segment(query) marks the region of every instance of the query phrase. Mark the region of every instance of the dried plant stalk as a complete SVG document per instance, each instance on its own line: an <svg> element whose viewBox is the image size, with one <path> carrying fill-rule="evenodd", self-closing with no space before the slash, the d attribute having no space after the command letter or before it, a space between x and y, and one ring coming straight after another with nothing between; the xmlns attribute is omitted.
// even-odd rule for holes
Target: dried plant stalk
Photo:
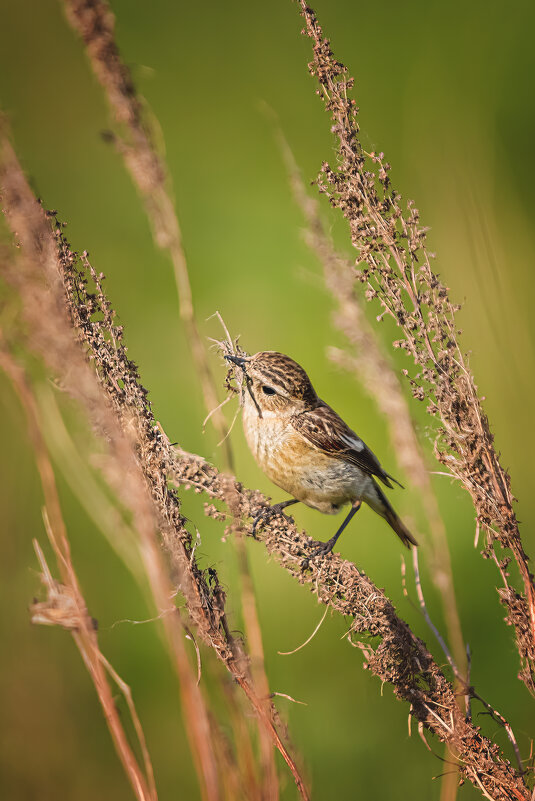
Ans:
<svg viewBox="0 0 535 801"><path fill-rule="evenodd" d="M71 559L69 542L63 517L53 470L42 433L36 403L24 372L7 349L4 338L0 331L0 366L11 381L24 409L45 499L44 520L49 539L56 556L58 568L62 576L62 584L53 580L44 556L35 540L34 544L42 569L41 578L47 590L47 601L32 604L32 622L60 626L70 631L87 668L94 685L116 750L132 788L139 801L158 801L151 760L146 745L144 734L128 687L115 672L100 650L93 621L89 614ZM110 675L125 693L143 757L144 770L140 765L131 747L119 714L106 673Z"/></svg>
<svg viewBox="0 0 535 801"><path fill-rule="evenodd" d="M114 16L106 0L65 0L68 18L72 26L82 36L94 72L106 93L112 111L121 127L121 138L115 141L135 184L143 198L156 243L169 252L173 264L179 297L180 313L200 380L206 409L218 433L227 469L233 470L233 455L224 417L208 363L206 350L198 330L186 257L182 243L180 228L170 191L171 183L164 157L157 152L147 114L137 93L129 70L122 59L114 37ZM242 605L247 636L254 650L251 677L259 697L269 698L269 685L264 665L261 630L247 556L243 541L238 537L235 541L243 591ZM274 750L270 736L261 725L259 731L263 765L264 797L270 801L277 801L279 795Z"/></svg>
<svg viewBox="0 0 535 801"><path fill-rule="evenodd" d="M345 66L336 60L313 11L304 0L298 0L306 25L304 33L312 39L314 56L308 68L321 85L317 91L332 119L332 128L338 143L336 168L323 164L317 185L334 207L340 209L349 223L352 243L358 251L357 266L353 279L366 285L366 299L376 299L402 330L403 338L393 344L407 351L418 367L413 376L405 369L415 399L428 401L428 412L438 418L439 424L435 446L436 458L460 481L472 498L479 524L487 534L484 556L495 561L504 583L498 594L507 611L507 622L514 626L521 663L520 677L531 692L535 694L535 588L514 510L509 475L502 466L495 450L488 420L482 408L473 377L458 341L459 331L454 317L459 308L449 300L448 291L431 268L432 254L426 249L426 229L421 226L418 211L410 200L403 210L399 194L391 187L388 165L381 154L367 154L360 145L355 101L348 96L353 84ZM507 568L512 556L500 557L497 552L498 545L511 553L517 563L524 585L524 596L510 584Z"/></svg>
<svg viewBox="0 0 535 801"><path fill-rule="evenodd" d="M82 404L95 428L109 443L108 457L102 463L106 478L125 506L131 510L135 527L139 534L140 550L158 612L168 609L174 593L157 540L158 518L148 491L146 479L139 467L134 447L136 427L139 421L134 409L127 409L119 421L103 394L72 330L60 261L69 262L67 253L60 254L57 249L55 236L61 237L61 227L57 223L54 236L50 224L28 185L6 135L3 131L0 143L0 180L6 217L21 245L20 256L15 270L5 270L4 277L19 291L33 347L60 378L63 386ZM187 653L179 610L172 615L163 615L162 621L180 683L181 700L186 722L186 728L204 796L211 801L218 799L218 774L207 710ZM113 347L113 338L105 347ZM165 481L159 482L163 493ZM113 376L118 393L119 388Z"/></svg>
<svg viewBox="0 0 535 801"><path fill-rule="evenodd" d="M415 488L419 491L431 534L432 550L432 575L434 583L441 596L443 610L457 666L464 676L466 669L465 646L456 601L450 555L445 529L407 402L398 378L377 334L365 316L360 297L355 293L351 265L336 250L322 223L318 201L308 195L293 154L286 140L278 128L278 139L288 171L294 196L303 213L307 226L304 239L321 262L327 287L337 303L332 322L344 335L352 348L351 353L332 347L327 353L333 362L354 374L359 383L375 402L387 421L390 438L399 464Z"/></svg>
<svg viewBox="0 0 535 801"><path fill-rule="evenodd" d="M326 285L336 301L336 308L332 316L333 323L344 335L351 347L351 352L332 347L328 349L328 356L334 363L352 373L360 385L375 402L386 420L390 438L398 463L419 493L429 527L431 546L431 577L440 596L449 639L458 671L466 677L467 663L465 647L455 593L450 553L445 528L432 487L429 473L402 387L377 333L367 319L362 306L364 299L354 291L354 281L352 266L336 249L322 222L318 200L308 195L293 153L281 129L276 127L277 137L288 172L293 193L306 221L305 240L322 265ZM452 770L443 774L441 800L450 801L457 796L458 777L457 771ZM450 756L446 748L446 760Z"/></svg>
<svg viewBox="0 0 535 801"><path fill-rule="evenodd" d="M160 529L198 633L219 655L266 724L292 770L302 798L309 798L305 786L277 731L274 717L269 718L245 674L242 645L231 637L224 610L224 594L213 569L203 574L196 565L191 540L180 515L177 495L169 485L169 479L182 486L192 487L228 504L240 518L253 516L269 502L259 491L247 491L233 479L229 479L199 457L174 451L162 431L156 426L134 363L126 357L121 330L114 324L113 313L101 285L101 280L84 257L82 270L57 225L51 235L40 207L31 199L16 162L8 161L7 171L4 146L2 181L7 190L4 202L19 233L26 259L32 255L45 275L25 274L18 287L25 305L28 324L48 360L75 395L87 392L84 404L94 422L111 437L117 423L125 430L136 446L137 461L120 474L123 481L140 466L157 512ZM261 537L267 547L300 582L309 583L322 602L353 620L350 637L358 642L359 633L369 632L382 640L375 650L369 645L363 646L369 669L380 678L391 683L397 696L410 702L412 715L453 749L461 762L460 772L495 799L527 799L529 795L523 779L504 758L497 745L486 739L460 712L453 689L425 647L396 614L392 604L378 588L353 565L332 554L305 574L300 564L310 548L310 539L298 533L294 525L283 518L265 526ZM57 305L57 318L66 320L61 304L67 304L79 343L85 348L115 414L108 419L109 407L103 414L101 398L95 392L92 377L73 342L54 318L49 320L52 299ZM41 252L53 244L59 251L59 262L52 249L48 268ZM208 511L218 514L211 504Z"/></svg>
<svg viewBox="0 0 535 801"><path fill-rule="evenodd" d="M34 204L31 208L17 192L26 192L18 174L7 204L24 231L23 247L42 264L42 252L61 278L58 282L53 270L46 270L47 288L35 277L28 287L19 287L27 307L48 291L63 321L65 296L68 300L70 316L80 342L88 352L118 422L135 444L137 459L158 510L157 520L177 571L190 613L205 640L214 648L245 691L260 716L266 715L243 672L243 651L240 644L230 637L224 611L224 595L213 570L207 576L198 571L190 539L180 514L177 496L166 484L170 474L177 484L194 487L228 503L243 516L250 516L268 503L260 493L245 490L236 482L220 475L217 470L199 457L172 451L164 434L154 426L154 420L135 366L125 355L121 331L114 323L113 313L102 290L100 279L85 259L83 272L57 226L52 248L51 237ZM382 638L376 649L361 644L369 668L384 681L390 681L398 697L410 701L412 714L442 740L449 743L461 761L461 772L489 797L497 799L529 799L529 793L523 779L504 758L498 747L483 736L458 710L453 689L420 640L414 636L406 624L398 618L390 602L362 572L333 554L304 574L301 569L302 557L309 552L310 541L284 519L265 526L262 535L270 553L277 554L285 567L301 581L310 583L321 601L355 620L349 636L356 642L360 633L369 632ZM39 349L53 348L48 362L63 376L65 361L71 370L79 361L60 338L52 320L46 323L51 329L42 331L30 313L26 316L39 336ZM90 410L92 400L98 405L95 393L80 372L81 386L73 387L102 429L117 424L99 411ZM54 255L56 246L61 254L59 269ZM303 798L307 792L296 777ZM268 721L278 738L273 721ZM305 6L304 14L312 14Z"/></svg>
<svg viewBox="0 0 535 801"><path fill-rule="evenodd" d="M167 474L172 451L154 419L145 388L141 385L136 365L127 356L121 327L115 324L114 313L101 285L103 276L96 274L84 253L81 258L69 246L56 219L53 229L33 196L6 136L0 142L0 178L4 191L3 203L9 224L20 241L24 268L5 276L20 291L32 344L71 393L81 402L96 430L104 435L112 447L106 477L123 502L133 512L135 525L141 536L142 552L158 609L167 608L173 589L164 568L155 535L158 528L174 572L174 580L184 597L190 618L202 640L212 648L247 696L261 722L291 770L302 798L308 799L308 792L295 762L278 731L277 716L272 704L258 697L249 677L248 662L242 643L231 635L224 608L225 595L214 569L204 572L197 566L192 539L181 514L178 496L168 485ZM184 649L183 635L178 612L162 617L179 675L183 704L188 722L188 730L207 799L218 798L218 777L209 719L201 693Z"/></svg>
<svg viewBox="0 0 535 801"><path fill-rule="evenodd" d="M459 761L459 772L477 786L481 784L492 799L528 799L531 795L522 777L501 754L498 746L483 736L459 708L455 690L433 659L425 645L397 615L392 604L382 591L354 565L333 553L303 573L302 562L313 546L313 540L298 531L293 523L281 517L266 523L256 537L264 543L268 552L301 583L308 584L320 601L353 621L348 638L357 645L361 634L368 634L381 638L378 647L360 644L366 659L366 667L383 681L391 684L397 697L409 702L411 715L449 747ZM204 492L211 498L227 502L229 490L227 477L220 474L216 468L197 455L178 450L169 465L169 476L176 485ZM269 504L269 500L257 490L248 490L235 480L233 490L243 518L255 518L260 508ZM206 506L208 514L218 514L214 505ZM464 692L471 694L473 688L465 687Z"/></svg>
<svg viewBox="0 0 535 801"><path fill-rule="evenodd" d="M171 184L164 158L158 154L142 103L137 94L128 67L123 63L114 38L114 16L107 2L103 0L65 0L68 20L84 41L93 71L106 92L110 106L121 129L121 138L113 137L134 182L143 199L156 244L161 248L167 250L172 260L178 293L180 315L187 333L207 409L214 409L213 423L223 444L227 467L232 470L232 453L229 441L225 440L226 426L224 415L218 408L219 404L214 380L209 367L206 350L200 336L194 310L193 298L181 233L170 190Z"/></svg>

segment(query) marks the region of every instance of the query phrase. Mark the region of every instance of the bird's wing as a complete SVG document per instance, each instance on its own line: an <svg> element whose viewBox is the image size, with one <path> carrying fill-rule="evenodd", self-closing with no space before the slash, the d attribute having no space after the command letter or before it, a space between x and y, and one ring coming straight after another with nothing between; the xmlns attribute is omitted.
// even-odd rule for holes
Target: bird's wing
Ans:
<svg viewBox="0 0 535 801"><path fill-rule="evenodd" d="M294 415L291 420L293 428L313 445L323 452L335 458L348 461L369 474L376 476L388 487L392 487L389 478L400 484L383 469L377 458L358 435L352 430L347 425L334 410L321 400L318 405L313 409Z"/></svg>

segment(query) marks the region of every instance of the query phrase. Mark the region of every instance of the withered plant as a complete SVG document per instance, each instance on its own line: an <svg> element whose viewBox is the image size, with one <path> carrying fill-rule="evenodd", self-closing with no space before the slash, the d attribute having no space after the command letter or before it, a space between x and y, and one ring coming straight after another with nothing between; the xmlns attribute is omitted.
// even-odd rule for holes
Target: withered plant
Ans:
<svg viewBox="0 0 535 801"><path fill-rule="evenodd" d="M178 590L187 604L190 625L227 668L253 708L259 721L290 767L303 799L309 796L295 762L286 745L276 711L269 699L259 697L251 682L249 663L241 640L235 637L224 613L225 595L214 569L203 571L197 565L194 542L180 511L180 500L167 481L174 452L156 423L135 363L127 356L121 327L114 322L115 313L102 289L102 276L94 271L86 257L71 250L54 215L46 215L31 192L4 131L0 148L0 178L3 191L2 199L6 217L21 250L15 268L5 259L2 277L18 291L29 336L27 347L37 351L65 389L80 402L93 427L108 444L108 457L104 462L104 476L125 507L131 510L139 537L139 544L157 611L169 610L170 599ZM178 609L173 608L173 614L161 617L179 680L190 740L205 798L218 799L231 772L227 761L218 767L215 754L228 752L228 748L217 747L217 731L213 733L203 695L186 654L183 629ZM169 562L170 573L165 571L156 538L157 531ZM264 797L262 785L254 787L254 797ZM5 346L12 349L16 344L4 335Z"/></svg>
<svg viewBox="0 0 535 801"><path fill-rule="evenodd" d="M353 277L354 283L361 283L367 301L376 300L401 329L402 338L394 342L394 347L404 349L417 366L415 371L405 370L414 399L427 402L427 411L439 421L435 446L435 456L470 494L477 514L477 526L482 528L486 539L483 555L496 562L503 584L498 594L507 611L507 620L515 629L517 646L521 661L521 678L531 692L535 694L535 586L521 539L508 474L501 464L493 443L493 436L479 397L473 376L459 343L460 332L455 316L461 307L451 301L447 289L430 266L434 256L426 247L426 228L421 224L418 210L411 200L404 206L389 177L390 166L382 153L367 153L360 143L356 101L350 95L354 83L345 66L336 59L313 11L303 0L299 1L306 26L304 32L312 39L314 56L308 68L319 84L317 92L331 118L333 132L338 145L335 167L324 161L317 183L319 189L348 221L352 243L358 252ZM523 595L512 586L507 569L512 557L516 561L524 586Z"/></svg>
<svg viewBox="0 0 535 801"><path fill-rule="evenodd" d="M245 795L245 779L236 768L241 756L231 755L215 724L184 648L184 637L189 631L224 665L249 702L262 726L289 766L302 799L310 797L274 704L259 695L251 674L246 643L234 636L225 609L225 594L213 567L203 571L197 563L194 544L181 512L179 490L191 488L227 506L231 531L251 534L250 518L270 502L258 490L250 490L200 457L172 446L157 422L134 362L126 353L123 329L118 325L97 268L70 247L55 214L46 215L33 196L3 130L0 163L1 199L19 251L14 268L11 259L3 260L3 275L21 305L20 342L5 334L2 343L8 372L18 345L40 355L51 374L77 400L95 430L108 445L102 472L124 507L131 510L157 611L166 609L174 592L185 601L184 621L176 608L162 620L180 683L187 727L204 797L211 800ZM407 376L415 399L427 399L429 412L439 419L435 455L469 491L486 538L485 555L495 560L504 584L500 594L515 632L525 686L534 691L535 621L534 588L512 504L509 477L500 464L473 379L459 345L454 303L432 269L416 207L403 208L381 155L366 154L359 143L355 103L349 96L352 84L345 67L336 60L311 8L300 2L306 28L315 48L310 70L317 79L340 146L335 168L325 163L317 186L346 217L359 258L350 280L395 319L404 336L395 343L413 357L418 369ZM457 760L460 773L491 799L529 800L531 794L521 762L514 769L497 744L484 736L459 704L455 688L424 644L398 615L390 601L358 567L332 554L303 571L303 557L309 553L310 539L284 517L268 522L257 536L269 552L298 582L308 585L320 602L351 620L347 639L363 653L366 667L406 701L422 735L426 729L447 745ZM179 281L187 301L183 316L191 341L198 341L186 266L181 266L179 225L171 220L161 164L157 162L143 126L130 77L118 60L109 8L99 0L67 3L86 27L78 25L108 83L107 90L120 108L126 94L134 105L125 105L123 123L132 124L138 140L122 150L134 173L141 163L131 159L136 146L147 159L147 174L156 181L143 193L155 227L162 222L162 238L178 260ZM117 747L133 786L140 776L145 785L138 797L155 797L149 760L144 771ZM507 570L509 551L518 565L524 585L524 595L512 587ZM258 782L248 782L247 794L255 798L277 798L277 779L266 794ZM481 700L462 672L456 671L464 697ZM509 724L486 703L485 707L506 730L519 759L519 751ZM89 616L81 599L82 623L90 639ZM222 512L212 502L206 505L207 513L221 520ZM225 353L237 352L230 337L221 344ZM58 590L42 562L49 590ZM379 638L376 646L363 642L363 634ZM138 173L142 193L145 172ZM96 38L86 37L89 25Z"/></svg>
<svg viewBox="0 0 535 801"><path fill-rule="evenodd" d="M151 518L157 522L163 546L170 560L175 585L187 603L189 624L228 668L269 730L292 770L303 798L309 797L306 788L277 731L275 711L268 719L248 680L242 644L233 637L224 612L224 595L214 570L201 571L196 564L191 537L181 516L178 495L168 485L191 487L225 503L237 521L251 517L269 501L257 491L249 491L198 456L172 448L154 418L135 365L126 354L122 329L114 323L114 314L102 287L102 280L86 258L71 250L56 219L47 232L45 215L31 195L8 145L4 140L1 176L8 219L21 242L21 254L33 270L6 275L20 292L33 343L71 392L81 401L93 422L109 436L117 425L132 446L137 468L146 484ZM334 554L304 573L301 564L310 547L310 539L284 518L268 524L259 536L268 549L299 581L310 585L320 601L353 620L348 638L363 650L369 670L394 687L395 694L409 702L412 716L450 746L459 759L461 773L496 799L528 798L523 776L501 755L499 747L485 738L459 708L454 689L423 643L397 615L388 598L355 566ZM89 360L107 403L102 407L88 373L73 371L82 354ZM81 351L76 357L75 344L57 329L66 311ZM122 489L123 501L138 509L139 499L128 486ZM361 644L359 638L364 632L381 638L377 648ZM45 303L58 311L52 328L41 313ZM168 602L158 589L160 610ZM207 513L221 516L212 504ZM73 357L65 361L67 344ZM104 410L114 412L110 420Z"/></svg>

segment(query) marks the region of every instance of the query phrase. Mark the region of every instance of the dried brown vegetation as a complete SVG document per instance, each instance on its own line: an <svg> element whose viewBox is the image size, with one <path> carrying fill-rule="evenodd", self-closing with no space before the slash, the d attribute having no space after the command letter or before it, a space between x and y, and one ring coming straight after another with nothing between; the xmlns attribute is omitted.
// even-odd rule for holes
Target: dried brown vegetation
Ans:
<svg viewBox="0 0 535 801"><path fill-rule="evenodd" d="M312 539L299 532L293 523L278 517L264 527L257 537L265 544L268 551L300 582L309 585L320 601L351 620L348 636L349 641L363 651L366 661L365 666L383 681L391 684L398 697L409 702L411 713L422 726L428 729L449 746L458 759L460 772L477 786L481 785L495 799L517 799L530 797L522 778L499 753L499 748L484 737L459 708L454 689L434 660L424 644L397 615L392 604L382 591L357 567L334 553L303 573L302 564L312 546ZM229 491L228 477L221 476L217 469L196 455L179 452L170 467L173 483L207 493L211 498L225 501ZM237 482L233 482L232 489L242 517L253 517L269 502L260 492L245 489ZM376 648L362 643L358 637L365 634L380 637L380 643ZM209 506L207 512L217 514L216 506Z"/></svg>
<svg viewBox="0 0 535 801"><path fill-rule="evenodd" d="M414 426L408 402L396 371L376 330L366 318L364 294L355 292L352 262L338 253L322 221L319 200L308 194L293 154L282 132L277 129L277 135L296 201L302 211L306 225L305 240L322 265L326 286L337 304L332 317L333 325L342 332L348 344L348 349L329 347L328 354L331 361L351 373L377 405L388 425L390 440L398 462L418 494L426 517L430 539L429 559L433 583L441 598L444 617L457 671L468 681L466 649L457 605L450 553L444 524L432 486L429 469ZM457 793L458 775L453 769L442 776L442 799L454 799ZM446 748L446 760L451 761L449 750Z"/></svg>
<svg viewBox="0 0 535 801"><path fill-rule="evenodd" d="M336 302L333 323L345 336L350 349L329 348L328 355L333 362L351 373L375 402L384 416L389 428L390 439L399 464L414 487L418 490L429 526L431 541L432 576L436 587L441 596L448 634L459 670L464 673L466 669L465 647L456 602L451 563L445 528L431 484L430 475L411 416L409 405L394 367L376 331L366 317L363 307L364 300L360 293L355 292L353 271L348 259L338 253L323 224L318 200L309 196L292 152L281 132L277 131L282 152L289 174L294 196L303 213L306 225L305 238L308 245L317 256L322 266L326 285Z"/></svg>
<svg viewBox="0 0 535 801"><path fill-rule="evenodd" d="M107 2L100 0L64 0L69 21L84 41L92 68L107 95L110 107L119 126L119 133L108 134L121 154L134 183L143 199L156 244L169 253L173 266L178 293L179 309L197 368L207 409L214 409L213 421L222 440L226 432L224 416L219 409L215 384L208 363L206 350L200 336L194 311L192 292L180 228L171 194L170 180L164 158L157 152L147 113L137 93L129 70L122 60L115 39L115 18ZM232 455L228 441L224 440L224 452L228 467L232 470Z"/></svg>
<svg viewBox="0 0 535 801"><path fill-rule="evenodd" d="M72 26L83 39L91 66L107 96L118 130L108 136L114 141L143 200L156 244L169 253L174 270L180 312L193 361L196 365L206 409L218 433L227 470L233 470L233 456L224 418L207 358L207 350L200 337L188 268L179 222L173 204L171 182L164 155L157 150L150 116L146 105L138 95L129 70L122 58L115 40L115 19L107 2L103 0L65 0L67 15ZM238 536L234 541L239 563L242 588L242 606L246 632L251 648L251 678L257 697L268 700L270 692L264 665L262 638L253 586L251 581L247 553L242 538ZM259 720L259 733L262 755L261 781L265 798L269 801L278 801L278 783L272 737ZM270 716L270 704L265 702L265 715Z"/></svg>
<svg viewBox="0 0 535 801"><path fill-rule="evenodd" d="M100 650L94 622L90 616L72 561L69 541L63 517L53 469L43 436L37 405L24 369L19 365L8 350L0 332L0 366L12 382L26 415L28 431L34 450L45 502L43 517L49 541L55 554L62 582L54 580L43 553L35 539L34 545L41 569L41 580L47 592L46 600L33 603L30 608L32 622L36 624L59 626L70 631L92 680L117 752L136 797L141 801L158 801L151 760L147 748L144 734L129 687L118 675ZM129 742L129 737L114 700L109 678L119 687L126 699L143 758L142 764L137 758Z"/></svg>
<svg viewBox="0 0 535 801"><path fill-rule="evenodd" d="M225 516L213 501L227 505L230 529L238 536L252 533L246 521L269 503L259 491L248 489L198 456L172 447L156 420L135 364L127 355L123 336L103 287L102 278L86 257L73 252L54 213L46 215L34 198L4 134L1 145L0 175L7 218L20 248L15 266L5 259L2 274L20 299L24 321L4 338L4 369L13 369L13 351L21 342L28 352L39 353L51 375L78 401L95 431L107 445L101 469L125 509L130 509L157 611L169 610L171 597L178 591L185 600L187 621L176 608L161 618L180 683L184 712L204 799L235 798L247 786L251 797L276 797L276 785L265 794L254 777L239 775L241 758L251 767L253 757L243 755L250 744L245 734L242 753L231 754L215 723L185 647L184 635L189 625L211 653L215 653L247 697L263 727L288 763L302 798L310 797L273 704L258 693L244 642L234 636L225 611L225 594L214 569L201 570L196 560L195 547L180 509L179 488L207 494L206 513L220 519ZM320 80L320 93L333 117L340 148L336 169L324 165L319 185L349 221L360 270L346 277L344 265L337 265L336 279L343 282L344 331L358 341L352 294L355 280L367 285L367 299L377 299L403 330L404 338L396 343L414 357L419 372L409 377L415 398L429 400L429 411L440 419L436 455L471 493L480 524L488 534L485 554L497 562L504 584L500 594L515 628L525 683L532 691L535 623L533 582L519 536L507 474L500 465L472 377L458 344L454 305L431 267L415 206L403 211L381 157L362 152L345 68L335 60L311 9L301 2L307 32L314 42L313 74ZM408 704L421 732L426 728L448 746L457 759L459 772L491 799L530 799L526 779L459 707L455 687L380 589L354 565L332 554L303 572L303 558L310 553L310 539L284 518L267 523L258 536L268 551L298 582L308 585L320 602L351 620L347 639L363 652L366 667ZM113 38L113 19L102 0L68 1L69 10L89 49L93 65L132 141L118 143L145 200L159 243L170 248L181 292L182 316L195 352L200 346L178 224L165 185L165 169L153 149L129 75L121 63ZM43 574L51 597L33 613L79 631L94 645L91 621L73 575L62 574L64 587L54 582L43 560ZM126 771L140 799L156 797L147 753L142 770L112 719L110 728ZM512 551L524 581L524 596L511 587L505 559L497 554L497 544ZM54 606L63 592L69 617L54 621ZM207 400L213 399L203 351L201 366ZM90 667L93 676L102 671L103 658L94 650ZM41 440L37 452L49 475L51 469ZM466 681L461 688L467 698L482 700ZM363 643L364 635L378 638L378 644ZM81 609L70 618L73 597ZM68 556L60 553L59 566L68 564ZM229 338L222 349L236 352ZM421 482L422 465L412 468Z"/></svg>
<svg viewBox="0 0 535 801"><path fill-rule="evenodd" d="M520 679L535 694L535 587L521 539L514 509L509 476L500 463L487 417L482 408L473 377L458 341L459 333L455 315L459 308L449 298L448 291L431 267L432 255L426 247L426 229L421 225L418 211L410 200L403 209L400 194L392 187L389 175L390 165L384 161L382 154L366 153L360 144L356 102L348 95L354 85L345 66L337 61L312 9L299 0L306 25L304 31L313 41L314 57L308 68L321 86L317 91L331 117L332 129L338 144L336 167L324 162L318 181L319 188L348 221L352 242L358 253L353 280L364 284L366 299L380 302L384 314L391 315L404 336L393 344L405 350L418 367L415 373L405 370L414 398L427 401L427 411L439 421L434 453L451 475L459 479L471 496L477 516L477 525L487 534L483 555L496 562L503 584L498 594L507 611L507 622L515 628L517 646L521 661ZM524 586L524 595L511 584L507 570L511 558L515 558Z"/></svg>
<svg viewBox="0 0 535 801"><path fill-rule="evenodd" d="M27 260L37 240L48 244L50 263L59 279L54 281L57 295L42 280L42 273L27 274L23 293L31 287L31 298L24 295L27 311L39 290L49 302L53 299L65 320L65 312L58 307L62 298L81 349L68 363L70 371L84 351L105 393L114 418L96 418L92 406L98 399L88 377L76 386L76 393L83 401L84 386L88 392L84 404L92 419L110 435L117 423L133 443L136 463L130 471L144 477L161 536L175 572L175 581L186 601L189 615L200 637L213 648L246 693L259 715L265 710L251 690L241 644L232 637L224 610L224 594L214 570L204 573L196 566L191 539L180 513L178 497L167 481L192 487L226 503L236 519L250 516L268 502L258 491L251 492L201 459L172 449L154 419L135 366L125 353L122 330L114 324L113 314L98 277L85 256L80 257L70 249L56 220L48 231L44 214L30 195L14 160L3 173L3 184L9 189L4 199ZM323 603L353 619L350 636L356 643L363 632L382 638L378 648L363 647L369 670L392 684L397 695L410 702L413 716L453 748L462 762L461 772L496 798L527 798L522 778L500 754L498 747L482 736L459 710L453 689L421 641L412 634L383 593L353 565L333 555L304 574L301 563L310 541L290 523L282 519L267 526L261 536L270 553L276 554L283 565L301 581L309 583ZM67 377L59 365L66 341L62 334L59 353L54 333L46 336L48 360L65 381ZM267 724L295 772L295 768L281 742L272 719ZM41 247L32 255L42 269ZM38 239L31 235L32 224L41 231ZM130 498L129 502L135 509L138 502ZM39 308L43 309L43 298L39 297ZM207 512L218 514L212 505ZM39 337L45 332L33 329Z"/></svg>
<svg viewBox="0 0 535 801"><path fill-rule="evenodd" d="M185 599L190 621L199 636L218 656L239 685L290 768L303 798L309 796L295 763L280 735L277 716L272 704L259 698L253 687L242 642L233 636L224 611L225 595L214 570L202 571L197 565L192 538L181 515L178 494L168 486L169 463L174 459L168 442L156 424L135 364L127 357L122 330L114 321L114 313L101 287L102 277L92 269L85 253L80 256L71 250L54 215L46 215L32 194L5 134L0 150L0 177L3 190L3 203L9 223L21 247L17 269L4 269L4 278L19 291L31 346L40 353L63 387L81 403L96 431L109 443L109 455L104 462L105 476L125 507L133 513L146 570L159 613L167 608L176 588ZM225 771L217 770L213 729L197 677L188 661L179 609L162 618L179 678L190 738L206 799L219 798L218 782L225 780ZM158 544L158 531L170 562L173 584L169 579Z"/></svg>

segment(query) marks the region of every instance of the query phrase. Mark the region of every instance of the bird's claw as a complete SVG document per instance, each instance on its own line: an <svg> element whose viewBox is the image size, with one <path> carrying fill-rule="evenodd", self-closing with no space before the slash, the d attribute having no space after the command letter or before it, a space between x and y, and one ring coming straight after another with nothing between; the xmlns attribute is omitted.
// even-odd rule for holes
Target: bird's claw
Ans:
<svg viewBox="0 0 535 801"><path fill-rule="evenodd" d="M265 507L257 514L253 521L252 531L252 535L256 540L256 532L259 522L263 520L265 522L272 517L281 516L288 522L292 522L293 519L283 511L285 505L284 503L280 503Z"/></svg>
<svg viewBox="0 0 535 801"><path fill-rule="evenodd" d="M310 561L317 556L324 556L331 552L337 538L332 538L326 542L320 541L311 541L310 545L313 547L316 546L315 550L301 562L301 569L304 571L310 567Z"/></svg>

